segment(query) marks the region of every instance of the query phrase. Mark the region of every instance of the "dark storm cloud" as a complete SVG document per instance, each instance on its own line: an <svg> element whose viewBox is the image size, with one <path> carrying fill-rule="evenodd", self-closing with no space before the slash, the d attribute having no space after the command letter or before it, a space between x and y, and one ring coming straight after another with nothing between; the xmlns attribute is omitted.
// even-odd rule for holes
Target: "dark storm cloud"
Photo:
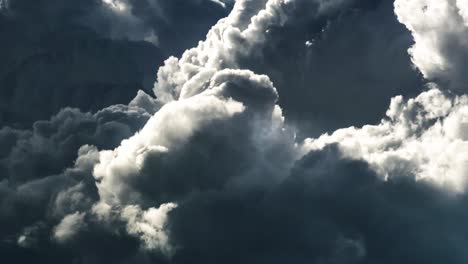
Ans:
<svg viewBox="0 0 468 264"><path fill-rule="evenodd" d="M0 157L1 179L7 179L13 184L20 184L49 175L60 173L65 168L69 167L76 158L78 149L85 144L94 145L101 149L107 149L117 146L121 140L130 136L143 126L152 114L140 108L116 105L104 109L94 114L81 112L77 109L68 108L64 109L47 121L38 121L34 123L32 131L26 130L17 130L7 127L0 130L1 153Z"/></svg>
<svg viewBox="0 0 468 264"><path fill-rule="evenodd" d="M9 125L20 127L27 127L37 119L46 119L64 107L77 107L85 111L96 111L110 105L127 102L132 99L138 89L149 89L154 83L154 72L168 54L176 55L187 47L191 46L204 36L209 27L228 11L229 5L225 8L208 0L200 1L181 1L177 4L170 1L129 1L127 14L121 14L101 0L69 1L39 1L9 0L7 5L1 7L0 14L1 56L0 69L0 126ZM162 45L153 42L148 32L153 33ZM160 12L151 9L150 5L159 8Z"/></svg>
<svg viewBox="0 0 468 264"><path fill-rule="evenodd" d="M222 1L221 3L225 2L224 6L212 0L129 0L121 2L128 2L132 7L132 12L134 16L140 18L147 25L153 29L158 39L158 46L162 48L168 54L179 54L189 47L194 45L205 36L207 30L221 18L229 14L233 4L233 0Z"/></svg>
<svg viewBox="0 0 468 264"><path fill-rule="evenodd" d="M288 120L301 128L303 135L319 135L325 131L332 131L338 128L354 125L358 126L377 122L385 112L389 99L396 95L414 96L421 91L422 81L417 71L413 69L406 51L412 43L412 37L403 26L399 24L393 12L392 1L371 0L373 1L341 1L345 3L323 15L315 10L320 9L314 1L297 1L299 6L284 25L271 28L261 52L254 53L254 60L248 58L241 60L241 67L248 67L257 72L267 74L275 84L280 95L280 103Z"/></svg>
<svg viewBox="0 0 468 264"><path fill-rule="evenodd" d="M44 229L34 227L39 224L50 228L50 223L58 220L65 215L79 209L88 209L97 197L92 171L96 158L94 154L98 149L115 147L125 138L130 136L143 126L154 112L148 112L133 103L133 106L115 105L104 109L94 114L81 112L76 109L68 108L64 109L47 121L35 121L33 130L17 130L7 127L0 129L0 194L1 198L0 207L1 223L0 232L3 244L11 240L16 243L21 232L25 232L29 229ZM25 238L24 244L28 242L30 238ZM97 147L82 146L91 144Z"/></svg>
<svg viewBox="0 0 468 264"><path fill-rule="evenodd" d="M319 152L311 152L298 162L284 181L273 188L236 191L225 189L209 192L198 193L183 201L170 213L169 230L174 243L181 246L173 258L173 263L191 263L195 262L214 263L353 263L464 263L468 257L460 247L468 242L464 223L468 216L464 209L467 202L467 196L454 197L404 175L385 181L370 170L366 162L343 159L336 147L330 146Z"/></svg>

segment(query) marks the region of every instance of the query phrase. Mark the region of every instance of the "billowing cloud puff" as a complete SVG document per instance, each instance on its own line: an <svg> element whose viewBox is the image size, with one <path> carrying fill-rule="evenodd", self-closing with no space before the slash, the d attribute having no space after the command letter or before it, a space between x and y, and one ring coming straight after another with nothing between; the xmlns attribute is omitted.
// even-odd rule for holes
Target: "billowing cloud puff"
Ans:
<svg viewBox="0 0 468 264"><path fill-rule="evenodd" d="M256 4L251 1L237 1L233 10L228 17L221 19L208 33L205 41L199 42L198 47L185 51L180 60L173 57L168 59L163 67L159 68L157 82L154 89L154 92L158 98L166 102L180 98L193 93L194 88L190 87L194 85L201 88L218 70L225 68L237 68L237 57L239 53L249 54L258 42L260 44L264 41L265 31L273 24L282 24L286 18L286 7L291 4L291 1L276 0L278 1L267 1L265 8ZM245 25L245 21L251 20L250 24ZM250 13L251 17L247 17Z"/></svg>
<svg viewBox="0 0 468 264"><path fill-rule="evenodd" d="M411 32L414 38L415 44L408 50L415 65L417 66L427 79L441 82L449 88L459 92L466 92L466 78L468 38L468 18L467 14L468 6L468 2L461 0L445 0L441 1L419 0L397 0L395 3L395 12L400 22L404 24Z"/></svg>
<svg viewBox="0 0 468 264"><path fill-rule="evenodd" d="M411 43L411 37L396 20L388 2L365 3L357 1L302 1L271 1L267 3L258 1L238 1L228 17L219 21L209 32L205 41L200 42L198 46L185 52L180 59L170 58L159 70L154 92L161 100L168 101L182 97L195 86L208 81L217 70L225 68L243 69L247 68L259 73L267 74L275 84L281 95L279 103L284 109L286 116L303 129L317 134L340 127L377 121L385 111L385 105L391 97L401 93L408 95L417 94L421 85L419 76L411 67L411 62L404 52ZM348 97L354 97L359 100L358 104L350 103ZM374 67L381 62L389 67ZM345 104L347 111L338 110ZM383 35L378 32L386 32L392 35ZM304 43L315 43L308 46ZM369 29L370 24L375 26Z"/></svg>
<svg viewBox="0 0 468 264"><path fill-rule="evenodd" d="M0 208L1 223L0 234L9 241L15 241L18 235L18 243L27 247L36 247L46 234L46 230L52 230L57 241L68 241L85 226L85 210L89 209L97 198L97 192L92 174L93 167L98 160L98 149L116 147L121 140L130 136L142 127L159 106L156 100L141 92L130 104L132 106L116 105L104 109L94 114L81 112L76 109L64 109L47 121L37 121L32 130L18 130L7 127L0 129L0 195L1 199ZM138 105L143 102L144 108L153 109L149 112Z"/></svg>
<svg viewBox="0 0 468 264"><path fill-rule="evenodd" d="M139 214L141 219L155 210L165 210L156 208L167 203L176 203L197 192L205 192L229 186L236 188L258 185L270 185L281 180L283 174L291 166L295 156L294 134L284 127L281 111L275 104L277 97L276 91L267 77L243 70L222 70L213 75L206 89L192 96L165 104L148 122L143 129L125 141L113 151L101 151L93 173L96 178L100 199L94 211L101 219L112 218L115 212L127 219L130 233L140 235L150 249L158 245L158 249L168 254L171 246L166 238L145 233L139 222L144 220L134 220ZM146 211L139 213L139 204L143 205ZM280 155L276 153L280 149L284 152ZM273 158L277 163L271 164Z"/></svg>
<svg viewBox="0 0 468 264"><path fill-rule="evenodd" d="M206 40L200 41L197 47L187 50L180 59L172 58L168 59L163 67L159 68L157 82L154 89L156 96L164 101L176 100L187 95L185 90L192 90L190 86L194 84L198 86L209 79L217 70L228 68L241 68L241 58L253 56L255 52L265 44L269 30L284 25L296 9L305 5L302 1L279 0L258 2L241 0L236 2L232 11L227 17L222 19L208 32ZM318 16L330 12L336 7L352 1L313 1L308 8L316 12L312 15Z"/></svg>
<svg viewBox="0 0 468 264"><path fill-rule="evenodd" d="M317 139L307 139L304 147L308 150L316 150L330 144L337 144L348 157L366 161L384 178L398 177L402 175L411 175L419 180L426 180L454 191L465 191L466 186L468 144L467 140L468 100L466 96L457 97L452 99L437 89L433 88L406 102L401 96L393 98L391 105L387 113L388 118L381 121L379 125L369 125L359 129L355 128L340 129L329 135L324 135Z"/></svg>
<svg viewBox="0 0 468 264"><path fill-rule="evenodd" d="M166 255L172 255L174 250L170 245L168 241L168 236L165 231L167 219L167 214L172 210L177 207L175 204L170 203L166 204L162 204L159 208L151 208L146 211L142 211L138 206L128 206L123 209L122 214L122 218L127 221L127 230L129 234L140 236L143 241L146 248L150 250L155 249L159 249Z"/></svg>

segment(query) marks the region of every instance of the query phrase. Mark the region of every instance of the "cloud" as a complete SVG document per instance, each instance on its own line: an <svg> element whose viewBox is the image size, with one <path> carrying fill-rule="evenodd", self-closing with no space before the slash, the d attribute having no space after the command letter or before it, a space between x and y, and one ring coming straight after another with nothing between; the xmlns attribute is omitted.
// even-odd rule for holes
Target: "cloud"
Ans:
<svg viewBox="0 0 468 264"><path fill-rule="evenodd" d="M403 1L397 0L395 3L395 12L400 22L404 24L412 33L415 43L409 50L412 60L427 79L439 82L444 85L444 88L448 88L460 93L466 92L465 81L466 83L465 71L466 67L467 29L467 1L459 0L432 1L420 0Z"/></svg>
<svg viewBox="0 0 468 264"><path fill-rule="evenodd" d="M266 76L259 76L250 71L240 70L221 70L213 76L208 87L203 91L190 97L167 103L148 122L144 128L113 151L101 151L99 155L100 159L94 168L93 174L96 179L100 198L96 211L101 218L106 219L117 213L129 221L131 233L138 234L142 232L139 222L127 215L145 215L138 205L148 208L146 212L156 212L156 208L164 204L175 203L194 193L215 190L227 185L239 188L245 185L263 184L268 179L272 184L280 180L281 174L292 162L294 145L292 133L284 130L282 113L275 104L277 97L276 91ZM150 229L150 234L140 234L148 248L158 245L157 249L171 256L174 250L168 251L170 243L160 244L170 238L162 237ZM276 151L281 148L285 154L274 156ZM269 158L277 159L277 164L271 164ZM261 172L269 172L262 176Z"/></svg>
<svg viewBox="0 0 468 264"><path fill-rule="evenodd" d="M232 5L232 1L192 0L186 1L150 0L133 1L129 0L99 0L100 4L83 18L82 22L102 34L112 38L119 39L142 40L150 42L171 54L182 52L187 46L179 42L184 42L190 45L194 45L203 35L209 27L219 19L227 14Z"/></svg>
<svg viewBox="0 0 468 264"><path fill-rule="evenodd" d="M281 97L287 94L287 84L294 86L297 72L282 81L275 72L290 67L290 63L267 63L282 58L295 58L282 52L294 52L295 44L282 44L298 41L302 49L311 49L310 53L318 57L321 50L328 55L340 50L342 40L352 39L345 21L351 21L372 44L369 50L378 55L384 45L374 27L366 32L365 25L389 11L383 2L275 0L261 1L237 0L229 16L220 20L197 46L184 52L180 59L171 56L159 70L154 90L158 100L140 91L128 105L114 105L92 114L67 107L49 120L36 122L32 130L5 128L0 131L0 167L5 173L0 183L0 234L7 239L0 241L0 254L25 264L31 255L40 262L48 261L90 263L114 262L129 263L311 263L322 264L345 263L465 263L468 257L465 252L466 193L465 124L468 101L466 95L454 96L430 84L428 89L415 97L397 96L392 99L385 118L375 125L346 128L302 141L288 122L287 103L283 114ZM330 100L317 85L315 102L330 102L333 106L316 106L326 117L335 118L328 111L340 105L345 112L357 104L348 93L344 101ZM403 41L388 46L387 60L407 44L407 36L387 18L381 27L395 29L392 36ZM360 63L369 71L378 63L368 56L350 56L360 62L343 68L351 69ZM414 73L416 86L409 94L421 88L417 73L404 69L393 74L405 76L405 86L413 81L409 74ZM131 15L144 14L138 2L131 4ZM386 86L384 93L378 100L390 99L395 91ZM313 83L314 78L305 78L311 85L326 84L330 80ZM350 51L358 50L362 40L355 40ZM174 7L168 2L160 1L158 8ZM402 54L394 65L407 65ZM349 87L335 84L328 86L340 91ZM113 1L114 12L124 11ZM280 52L276 58L266 56L274 51ZM385 76L386 68L372 76ZM304 92L300 102L310 100ZM336 118L334 126L346 123ZM334 60L348 60L337 55ZM306 30L312 24L312 33ZM210 1L212 6L223 7ZM317 131L328 130L320 126Z"/></svg>
<svg viewBox="0 0 468 264"><path fill-rule="evenodd" d="M52 230L53 226L58 225L56 238L60 241L69 240L82 229L74 229L72 223L84 218L83 214L97 201L98 197L92 172L94 165L99 160L98 149L115 147L124 139L136 132L142 127L158 107L156 100L140 92L130 106L116 105L104 109L94 114L81 112L76 109L65 109L47 121L37 121L32 130L17 130L6 127L0 130L0 142L1 146L0 161L0 213L2 226L0 230L0 235L14 242L18 236L18 243L29 248L42 248L41 243L45 243L44 237L48 238L47 230ZM144 107L153 110L149 113L143 108L139 107L139 102L144 102ZM62 220L68 215L75 215L69 217L67 221Z"/></svg>
<svg viewBox="0 0 468 264"><path fill-rule="evenodd" d="M147 249L161 249L165 255L173 255L173 250L168 241L168 236L165 232L165 226L167 223L167 214L172 210L178 206L169 202L168 204L163 204L158 208L151 208L146 211L142 211L138 206L128 206L123 209L122 216L127 222L127 231L131 234L140 236L144 242Z"/></svg>
<svg viewBox="0 0 468 264"><path fill-rule="evenodd" d="M428 181L456 192L464 192L466 188L467 161L466 157L467 147L467 130L468 99L465 95L453 98L443 94L440 90L434 88L420 94L416 98L405 101L401 96L393 98L387 114L388 118L383 120L377 125L369 125L359 129L353 127L336 131L330 135L324 135L317 139L307 139L305 145L306 149L317 149L330 144L336 144L351 158L366 160L384 178L415 174L416 179Z"/></svg>
<svg viewBox="0 0 468 264"><path fill-rule="evenodd" d="M28 128L37 120L47 119L65 107L75 107L85 111L97 111L110 105L126 103L134 97L139 88L149 93L154 82L154 72L168 55L177 55L187 48L192 46L205 35L210 26L229 11L229 4L225 9L208 0L198 1L118 1L128 7L125 12L117 12L100 0L67 1L39 0L32 3L22 0L9 0L7 5L0 12L0 34L7 37L2 39L0 70L0 126L13 126L17 128Z"/></svg>
<svg viewBox="0 0 468 264"><path fill-rule="evenodd" d="M81 146L86 144L95 145L101 148L113 147L119 144L121 140L132 135L136 131L141 128L154 112L147 112L145 109L138 107L135 102L134 106L115 105L101 110L94 114L82 112L76 109L68 108L64 109L47 121L39 121L35 122L32 130L17 130L7 127L0 129L0 143L2 147L0 162L1 179L6 178L18 184L47 175L58 174L65 168L71 165L75 158L78 150ZM152 104L154 108L149 110L157 109L157 103L148 98L147 104Z"/></svg>
<svg viewBox="0 0 468 264"><path fill-rule="evenodd" d="M54 236L58 241L63 242L73 237L76 233L80 231L80 229L84 228L84 224L83 220L85 216L85 213L81 213L77 212L76 213L65 216L59 224L55 227L54 232Z"/></svg>
<svg viewBox="0 0 468 264"><path fill-rule="evenodd" d="M416 71L411 68L411 63L404 51L411 45L411 36L396 20L390 3L386 1L298 1L272 2L261 12L262 4L258 2L240 1L234 8L233 12L225 19L219 21L207 35L207 39L196 47L185 52L180 59L171 58L166 61L165 66L160 68L154 91L158 97L166 101L185 96L183 90L190 90L191 85L206 81L218 68L250 69L257 73L267 74L275 84L280 95L279 105L283 108L288 121L300 127L303 134L319 135L324 132L351 125L360 125L377 122L385 112L385 106L390 98L399 94L413 96L421 91L422 82ZM351 96L360 102L349 101ZM315 44L307 46L308 41ZM381 32L386 32L384 37Z"/></svg>
<svg viewBox="0 0 468 264"><path fill-rule="evenodd" d="M207 263L217 263L221 260L225 263L282 263L286 262L303 263L405 263L425 262L432 263L443 261L458 263L466 261L466 255L458 246L467 242L463 234L465 214L463 208L466 203L466 196L454 198L447 194L409 177L392 178L386 181L379 176L363 161L346 159L335 146L329 146L320 151L309 153L296 163L290 174L282 183L267 189L256 188L242 192L227 189L195 194L169 214L169 229L173 243L180 246L173 258L173 263L185 263L189 261L203 261Z"/></svg>
<svg viewBox="0 0 468 264"><path fill-rule="evenodd" d="M101 4L97 8L87 15L83 22L102 34L115 39L124 39L140 41L143 40L158 46L159 40L153 28L140 18L132 13L132 5L130 1L120 0L101 0Z"/></svg>
<svg viewBox="0 0 468 264"><path fill-rule="evenodd" d="M143 130L114 150L100 152L100 163L94 169L102 202L116 208L141 203L151 210L164 203L173 202L178 206L169 212L167 224L168 243L175 249L170 260L174 263L192 261L217 262L221 259L229 263L285 262L340 263L344 261L351 263L370 262L389 263L393 260L419 262L448 258L456 262L467 258L452 247L464 239L458 235L452 243L449 238L462 228L458 222L441 225L445 232L428 234L429 245L417 238L433 229L433 221L419 227L419 219L429 217L441 210L447 210L447 215L457 214L463 206L465 198L463 184L464 158L454 162L448 158L464 150L458 122L449 120L460 120L467 101L464 97L451 98L435 88L405 102L400 96L393 99L386 119L378 125L344 129L317 139L308 139L301 145L296 144L292 134L278 132L288 130L277 104L277 92L269 78L239 68L236 60L267 40L258 33L286 23L289 2L271 1L246 24L236 21L245 14L236 10L256 10L246 2L237 2L232 14L212 28L206 40L184 54L180 60L171 57L160 70L155 92L166 104L148 123ZM408 258L407 246L414 245L424 252L439 240L447 241L448 249L441 255L415 254ZM283 147L285 155L274 163L270 160L277 152L277 148L263 150L261 146L274 144ZM257 144L262 134L260 127L272 128L275 132L266 134L268 144ZM419 210L413 208L428 199L430 205ZM434 152L441 153L442 149L436 146L444 146L447 156L435 157ZM269 157L269 166L262 166L262 157ZM414 203L409 204L401 197L412 197ZM223 149L209 147L222 143ZM236 152L247 154L247 160ZM390 238L389 242L380 240L386 236ZM400 220L407 212L407 220ZM225 110L232 107L233 112Z"/></svg>
<svg viewBox="0 0 468 264"><path fill-rule="evenodd" d="M395 95L415 96L423 90L423 80L413 68L406 51L412 43L411 34L400 24L394 15L392 1L346 1L338 8L333 8L325 12L315 5L313 1L295 1L297 8L293 9L289 18L283 26L276 26L269 30L265 44L250 57L242 58L241 65L250 68L256 72L268 75L275 84L280 95L279 104L283 109L288 122L299 128L300 137L317 136L325 132L331 132L337 129L354 125L358 126L377 123L384 114L389 100Z"/></svg>

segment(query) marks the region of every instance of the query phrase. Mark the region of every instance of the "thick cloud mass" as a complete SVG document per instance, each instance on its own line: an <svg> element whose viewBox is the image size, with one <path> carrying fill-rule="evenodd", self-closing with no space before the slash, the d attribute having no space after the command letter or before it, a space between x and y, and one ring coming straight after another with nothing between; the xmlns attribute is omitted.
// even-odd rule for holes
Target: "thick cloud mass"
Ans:
<svg viewBox="0 0 468 264"><path fill-rule="evenodd" d="M311 152L296 164L285 181L271 189L260 189L244 192L225 190L194 195L170 214L170 231L175 242L182 246L173 259L174 263L189 263L193 262L217 263L221 260L225 263L429 263L464 263L468 258L460 246L467 244L466 229L463 223L466 219L466 196L454 198L426 184L417 182L407 175L385 181L373 172L365 162L347 160L333 145L318 152Z"/></svg>
<svg viewBox="0 0 468 264"><path fill-rule="evenodd" d="M254 68L256 72L267 74L275 84L280 95L279 103L283 108L288 121L300 129L301 136L318 136L325 131L330 132L336 129L353 125L359 126L377 122L385 113L389 98L397 95L416 96L421 90L421 78L416 70L412 69L411 62L406 53L408 46L412 44L411 36L393 15L392 1L323 1L329 9L314 5L314 1L296 1L297 6L284 26L270 28L266 43L256 55L255 59L243 58L242 65ZM338 3L338 8L331 8L334 2ZM258 59L263 63L257 64Z"/></svg>
<svg viewBox="0 0 468 264"><path fill-rule="evenodd" d="M214 69L227 67L232 68L248 68L268 75L280 92L280 102L289 121L300 127L303 133L312 133L318 135L324 132L351 125L361 125L371 122L377 122L385 112L386 105L390 97L400 94L411 96L418 94L421 87L421 77L411 67L411 62L405 53L412 40L410 34L400 25L395 17L391 3L387 1L351 1L292 1L276 6L271 4L263 11L256 14L263 6L257 2L245 4L243 12L232 12L227 18L222 20L209 32L206 40L193 49L186 51L180 60L169 59L159 71L155 94L161 98L174 98L183 97L193 82L203 82ZM177 85L170 95L165 90L165 86ZM251 24L246 24L254 15L256 15ZM351 97L356 99L350 102Z"/></svg>
<svg viewBox="0 0 468 264"><path fill-rule="evenodd" d="M54 229L54 237L61 241L65 241L77 232L85 216L82 212L69 212L75 208L85 208L92 200L96 199L92 169L96 159L95 154L98 148L112 148L119 144L121 140L131 135L141 128L154 112L149 112L138 106L138 100L134 100L129 106L117 105L106 108L94 114L81 112L76 109L64 109L48 121L35 121L33 130L17 130L7 127L0 130L0 209L1 221L0 236L4 238L1 243L9 243L17 241L21 245L28 247L37 247L35 236L50 225L50 219L58 219L65 214L71 213ZM137 99L142 99L145 95L140 93ZM153 105L157 108L157 103L152 99L146 98L153 101ZM94 147L85 144L96 145Z"/></svg>
<svg viewBox="0 0 468 264"><path fill-rule="evenodd" d="M168 55L177 55L203 37L211 25L228 12L230 5L224 7L209 0L193 1L167 1L159 0L137 1L118 1L88 0L78 1L46 0L31 1L27 0L8 0L0 7L0 33L2 37L0 53L0 126L8 125L23 128L29 127L36 120L47 119L64 107L75 107L85 111L96 111L113 104L128 103L139 89L145 89L148 93L154 82L154 73ZM118 3L125 6L125 10L116 9L111 3Z"/></svg>
<svg viewBox="0 0 468 264"><path fill-rule="evenodd" d="M177 40L187 34L181 27L205 12L232 12L214 24L204 40L178 57L169 57L160 68L152 91L157 99L140 90L128 105L116 104L91 112L65 107L46 121L35 121L31 130L9 126L0 129L0 257L8 263L186 263L307 263L320 264L467 263L467 232L468 96L451 94L464 66L456 61L446 70L422 60L417 51L430 42L430 53L445 58L441 48L447 40L446 32L455 39L462 39L465 31L439 28L438 23L458 24L449 20L433 22L437 30L423 26L430 34L419 28L419 10L414 17L408 15L419 1L385 1L323 0L151 1L84 1L74 6L51 1L30 6L19 0L1 2L2 18L25 29L32 21L45 20L31 34L41 32L65 17L83 29L94 30L94 39L112 44L141 45L158 50L182 51ZM464 18L463 0L427 4L424 8L440 15L457 9ZM35 78L16 78L28 88L36 78L52 71L48 64L41 73L30 69ZM122 73L138 69L122 61ZM108 73L120 85L126 75ZM217 14L200 22L200 31ZM90 89L101 104L101 92ZM126 54L115 54L112 59L125 58ZM396 18L411 30L406 31ZM412 45L410 58L406 51Z"/></svg>

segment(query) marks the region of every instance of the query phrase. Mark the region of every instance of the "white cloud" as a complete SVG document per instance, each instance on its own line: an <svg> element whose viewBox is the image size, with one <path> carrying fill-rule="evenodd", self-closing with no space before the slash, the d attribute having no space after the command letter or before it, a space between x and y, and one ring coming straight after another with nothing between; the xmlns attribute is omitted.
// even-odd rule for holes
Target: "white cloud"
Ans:
<svg viewBox="0 0 468 264"><path fill-rule="evenodd" d="M241 103L228 99L221 99L213 95L205 96L201 95L182 100L166 104L151 118L142 130L129 139L124 140L118 148L112 151L102 151L100 154L100 161L94 169L94 175L98 182L98 187L101 198L111 204L115 203L120 204L123 197L128 197L124 200L136 202L139 201L139 195L137 191L128 189L125 178L136 177L147 155L163 155L172 148L184 143L194 132L213 121L227 119L243 111L244 107Z"/></svg>
<svg viewBox="0 0 468 264"><path fill-rule="evenodd" d="M128 10L129 8L129 6L124 1L116 0L102 0L108 7L118 12L124 12Z"/></svg>
<svg viewBox="0 0 468 264"><path fill-rule="evenodd" d="M405 25L411 32L416 43L408 50L411 56L414 64L418 67L425 77L430 80L440 80L449 83L450 88L466 90L466 70L468 54L468 26L467 22L468 2L465 0L395 0L395 12L399 21Z"/></svg>
<svg viewBox="0 0 468 264"><path fill-rule="evenodd" d="M167 214L178 206L172 203L166 203L168 204L163 204L158 208L150 208L146 210L142 210L139 206L134 205L125 207L122 211L121 216L127 223L127 229L128 233L139 237L144 243L144 248L151 250L155 249L160 250L165 254L169 256L173 253L174 249L170 246L168 235L165 229L167 218Z"/></svg>
<svg viewBox="0 0 468 264"><path fill-rule="evenodd" d="M330 135L324 135L317 139L307 139L303 147L305 151L318 150L329 144L338 144L347 156L354 159L362 159L368 162L382 177L407 176L413 176L420 180L425 180L455 192L462 192L466 189L468 166L468 96L463 96L452 99L443 94L440 90L433 88L412 99L406 101L400 96L393 98L387 114L388 118L383 120L377 125L368 125L361 128L349 128L337 130Z"/></svg>
<svg viewBox="0 0 468 264"><path fill-rule="evenodd" d="M59 242L65 242L72 238L75 235L82 229L86 226L84 219L86 213L75 212L75 213L65 216L61 221L54 229L54 233L53 235L55 239Z"/></svg>
<svg viewBox="0 0 468 264"><path fill-rule="evenodd" d="M233 10L228 17L220 20L207 34L206 40L200 41L197 47L187 50L180 59L172 57L167 60L164 66L159 69L158 74L158 78L154 88L154 92L158 98L166 102L179 99L181 95L190 94L194 94L191 92L186 92L183 90L193 90L192 86L206 83L214 74L218 70L230 68L234 69L238 68L236 60L238 54L248 54L254 49L256 45L261 44L265 39L265 33L270 26L283 24L287 18L286 11L288 6L292 4L292 1L286 0L271 0L266 3L265 7L256 13L252 13L251 19L245 15L255 10L253 1L240 0L236 2ZM251 22L247 25L242 25L246 20Z"/></svg>

